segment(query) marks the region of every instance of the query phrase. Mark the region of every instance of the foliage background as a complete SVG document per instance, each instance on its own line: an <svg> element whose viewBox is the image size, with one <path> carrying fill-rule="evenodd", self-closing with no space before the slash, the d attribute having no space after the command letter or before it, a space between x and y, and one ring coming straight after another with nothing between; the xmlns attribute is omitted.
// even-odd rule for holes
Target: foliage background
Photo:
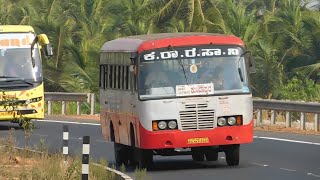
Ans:
<svg viewBox="0 0 320 180"><path fill-rule="evenodd" d="M54 49L54 55L52 59L43 61L44 65L45 91L92 92L98 92L99 69L98 64L100 47L106 41L125 36L141 34L168 32L204 32L228 34L236 35L245 41L249 50L253 52L256 61L257 71L251 78L254 96L264 98L301 100L310 101L320 101L320 14L317 0L308 1L294 0L67 0L0 0L0 24L27 24L33 26L38 34L43 33L48 35Z"/></svg>

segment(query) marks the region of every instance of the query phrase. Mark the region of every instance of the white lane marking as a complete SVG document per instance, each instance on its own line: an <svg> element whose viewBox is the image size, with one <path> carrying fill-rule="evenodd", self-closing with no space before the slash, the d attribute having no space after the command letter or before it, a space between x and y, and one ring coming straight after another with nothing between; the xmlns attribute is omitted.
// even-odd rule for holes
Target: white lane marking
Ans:
<svg viewBox="0 0 320 180"><path fill-rule="evenodd" d="M251 163L251 164L265 167L268 167L269 165L257 163Z"/></svg>
<svg viewBox="0 0 320 180"><path fill-rule="evenodd" d="M257 137L253 137L259 139L264 139L273 140L280 141L291 142L304 144L319 145L320 145L320 143L317 143L305 141L294 140L286 139L279 138L267 137L261 137L255 136Z"/></svg>
<svg viewBox="0 0 320 180"><path fill-rule="evenodd" d="M109 141L100 140L96 140L96 142L107 143Z"/></svg>
<svg viewBox="0 0 320 180"><path fill-rule="evenodd" d="M221 157L221 159L225 159L225 157Z"/></svg>
<svg viewBox="0 0 320 180"><path fill-rule="evenodd" d="M82 138L75 138L71 137L68 139L75 140L82 140Z"/></svg>
<svg viewBox="0 0 320 180"><path fill-rule="evenodd" d="M36 120L34 121L43 122L50 122L55 123L70 124L74 124L87 125L100 126L100 124L96 123L83 123L79 122L65 121L50 120Z"/></svg>
<svg viewBox="0 0 320 180"><path fill-rule="evenodd" d="M320 175L315 174L311 173L308 173L306 174L311 176L320 178Z"/></svg>
<svg viewBox="0 0 320 180"><path fill-rule="evenodd" d="M293 172L297 171L296 170L284 168L279 168L282 170Z"/></svg>

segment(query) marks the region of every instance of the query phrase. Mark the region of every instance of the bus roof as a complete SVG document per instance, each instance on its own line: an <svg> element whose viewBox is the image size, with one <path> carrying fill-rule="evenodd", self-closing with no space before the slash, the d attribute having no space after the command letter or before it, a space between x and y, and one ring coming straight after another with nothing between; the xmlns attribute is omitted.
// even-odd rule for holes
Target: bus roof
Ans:
<svg viewBox="0 0 320 180"><path fill-rule="evenodd" d="M15 32L34 32L34 30L31 26L25 25L0 25L0 33Z"/></svg>
<svg viewBox="0 0 320 180"><path fill-rule="evenodd" d="M186 33L168 33L150 34L131 36L116 39L104 43L101 49L101 52L141 52L145 50L155 49L160 48L171 46L179 46L198 45L205 44L234 45L244 46L244 42L239 38L233 35L226 35L211 33L207 33L190 32Z"/></svg>

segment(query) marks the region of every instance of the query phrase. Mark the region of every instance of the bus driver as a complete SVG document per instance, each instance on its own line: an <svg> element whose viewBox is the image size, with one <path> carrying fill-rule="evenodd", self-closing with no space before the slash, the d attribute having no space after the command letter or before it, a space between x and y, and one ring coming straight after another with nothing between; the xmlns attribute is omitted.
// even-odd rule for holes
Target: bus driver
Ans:
<svg viewBox="0 0 320 180"><path fill-rule="evenodd" d="M163 71L164 68L161 67L163 67L161 63L152 63L154 64L150 64L148 68L149 70L149 71L146 76L145 85L146 89L148 89L154 87L166 87L170 86L170 82L168 77L166 73L164 72Z"/></svg>

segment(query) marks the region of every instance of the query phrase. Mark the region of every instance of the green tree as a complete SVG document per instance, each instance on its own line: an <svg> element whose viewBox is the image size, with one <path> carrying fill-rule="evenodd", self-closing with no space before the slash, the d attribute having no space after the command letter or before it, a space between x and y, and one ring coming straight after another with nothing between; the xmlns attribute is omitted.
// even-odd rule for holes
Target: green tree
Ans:
<svg viewBox="0 0 320 180"><path fill-rule="evenodd" d="M313 101L315 101L320 102L320 84L316 84L311 80L304 76L300 74L296 75L298 76L295 76L284 84L284 85L280 87L280 89L278 97L279 99L294 100Z"/></svg>
<svg viewBox="0 0 320 180"><path fill-rule="evenodd" d="M278 52L279 50L270 41L261 40L254 46L255 50L255 55L257 63L256 66L257 69L257 73L252 76L253 78L253 88L257 94L255 95L261 96L264 98L271 99L275 93L277 93L279 87L281 87L283 83L283 78L284 74L283 69L283 65L279 61Z"/></svg>

